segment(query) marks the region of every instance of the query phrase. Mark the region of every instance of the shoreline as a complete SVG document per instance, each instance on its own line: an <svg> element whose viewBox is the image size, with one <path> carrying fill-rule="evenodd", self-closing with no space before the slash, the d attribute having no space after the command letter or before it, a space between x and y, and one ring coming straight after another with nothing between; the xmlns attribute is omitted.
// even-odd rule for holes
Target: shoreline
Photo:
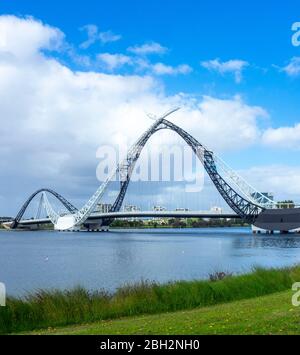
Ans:
<svg viewBox="0 0 300 355"><path fill-rule="evenodd" d="M189 229L203 229L230 228L249 228L252 226L248 225L210 225L208 226L199 226L195 227L191 226L178 227L166 226L156 226L158 227L150 226L128 226L120 227L118 226L114 227L110 227L109 230L133 230L131 229L138 230L155 230L176 229L180 230ZM0 231L23 231L25 232L30 231L34 232L45 231L56 231L52 228L44 228L35 230L17 229L13 229L0 228ZM83 232L88 231L83 229L84 230L82 230L78 232Z"/></svg>
<svg viewBox="0 0 300 355"><path fill-rule="evenodd" d="M137 284L126 285L113 292L102 290L92 292L80 287L63 291L59 290L41 290L22 298L7 297L7 306L1 309L0 326L0 334L15 333L39 329L77 325L89 322L103 321L148 314L156 314L179 311L197 309L269 295L279 292L290 290L293 284L300 280L300 266L289 267L276 269L256 268L250 273L234 276L229 273L216 273L209 275L210 280L180 281L163 284L143 281Z"/></svg>

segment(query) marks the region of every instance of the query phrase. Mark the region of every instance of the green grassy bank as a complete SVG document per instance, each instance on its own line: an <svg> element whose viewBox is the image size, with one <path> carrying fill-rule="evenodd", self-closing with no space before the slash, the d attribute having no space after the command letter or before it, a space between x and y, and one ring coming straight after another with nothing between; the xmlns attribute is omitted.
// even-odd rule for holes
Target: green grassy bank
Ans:
<svg viewBox="0 0 300 355"><path fill-rule="evenodd" d="M18 299L9 297L7 301L7 307L0 307L0 333L6 333L17 332L91 322L145 314L154 314L177 311L209 306L262 296L290 289L293 283L300 280L300 266L288 268L267 270L259 268L255 269L252 273L244 275L226 277L218 281L204 281L176 282L162 285L144 282L140 284L121 288L113 294L105 292L89 292L81 287L68 291L40 291L23 299Z"/></svg>
<svg viewBox="0 0 300 355"><path fill-rule="evenodd" d="M285 291L283 292L224 304L184 311L180 311L154 315L147 315L123 318L115 320L111 320L101 321L89 324L78 325L55 329L50 329L42 331L37 331L29 334L53 334L58 335L62 334L73 335L94 335L99 334L108 335L133 335L137 334L152 335L196 335L215 334L222 335L227 334L248 335L257 334L261 335L272 334L300 334L300 307L294 307L291 303L292 291Z"/></svg>

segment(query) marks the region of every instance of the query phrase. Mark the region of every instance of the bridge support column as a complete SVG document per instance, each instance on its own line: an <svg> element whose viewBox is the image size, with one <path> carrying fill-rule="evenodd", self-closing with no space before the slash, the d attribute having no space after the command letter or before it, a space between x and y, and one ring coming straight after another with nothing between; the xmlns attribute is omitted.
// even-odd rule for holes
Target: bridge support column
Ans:
<svg viewBox="0 0 300 355"><path fill-rule="evenodd" d="M105 225L90 223L92 224L85 224L83 225L84 229L88 231L89 232L105 232L109 231L109 226L103 226Z"/></svg>
<svg viewBox="0 0 300 355"><path fill-rule="evenodd" d="M256 227L257 226L252 225L251 227L252 229L252 233L255 234L274 234L274 231L272 230L268 230Z"/></svg>

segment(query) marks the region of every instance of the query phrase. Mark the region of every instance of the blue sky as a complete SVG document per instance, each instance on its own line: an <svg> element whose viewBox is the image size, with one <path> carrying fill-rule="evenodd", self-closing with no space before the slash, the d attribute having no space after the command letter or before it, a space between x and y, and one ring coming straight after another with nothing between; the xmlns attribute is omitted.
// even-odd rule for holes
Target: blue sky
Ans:
<svg viewBox="0 0 300 355"><path fill-rule="evenodd" d="M300 48L292 45L292 24L300 21L299 3L295 1L254 1L247 3L239 1L172 1L168 0L136 1L69 1L63 0L41 1L1 0L0 5L0 16L12 15L27 22L30 15L33 20L63 33L63 39L56 33L50 41L60 41L59 49L46 44L34 44L45 57L43 63L55 61L73 73L103 73L107 75L107 80L135 76L142 79L148 77L155 81L150 90L155 100L165 101L181 93L197 98L199 105L204 95L219 100L209 105L221 105L225 101L232 102L238 97L240 110L232 124L244 126L243 115L251 112L244 129L250 132L246 139L239 141L235 135L240 135L243 128L223 131L222 120L216 121L214 127L209 125L203 130L211 135L201 136L201 125L214 120L213 108L204 109L204 122L186 124L199 139L207 140L231 166L238 170L254 184L258 183L261 189L279 189L281 185L297 185L278 192L279 196L300 198L300 166L299 159L300 125ZM15 199L10 204L6 189L0 193L2 200L0 212L5 215L5 203L9 214L14 212L14 205L22 201L19 188L15 189L19 176L11 171L1 175L1 185L16 191ZM93 153L97 148L90 139L89 163L80 160L70 171L77 182L85 178L84 170L91 172L95 169L96 162ZM62 170L45 180L54 187L57 183L62 192L72 195L79 186L74 183L73 191L65 182L57 182ZM25 174L26 192L38 185L44 176L36 172ZM23 143L22 151L32 152L41 143L33 136L32 141ZM42 100L29 103L45 112L50 109L51 101ZM94 174L91 189L87 188L78 195L79 204L97 185ZM11 113L11 120L17 124L19 116L8 107L4 114ZM18 61L18 69L21 73L30 62ZM16 53L8 45L3 49L0 44L0 53ZM20 128L14 139L20 142L19 137L28 133ZM77 104L80 96L75 95L67 101ZM54 120L48 117L49 138ZM214 146L213 136L218 140L228 142ZM19 149L10 149L10 160ZM149 110L160 105L149 103ZM262 181L266 175L271 176L263 185ZM58 109L55 114L59 119L62 113ZM33 122L33 117L28 113L28 122ZM24 58L23 49L17 52ZM74 145L82 143L82 136ZM138 133L133 128L132 137ZM141 127L147 127L146 119ZM60 149L69 149L62 144ZM34 39L28 39L29 43L33 43ZM103 123L99 120L99 130ZM28 166L34 163L29 159ZM32 68L36 57L30 64ZM74 91L78 84L74 83ZM230 140L236 141L230 145Z"/></svg>
<svg viewBox="0 0 300 355"><path fill-rule="evenodd" d="M211 92L223 95L232 95L238 91L247 96L249 102L263 105L273 112L278 120L278 124L285 123L287 119L295 123L298 119L300 110L296 103L298 99L298 81L291 80L283 74L279 75L272 65L283 66L288 63L291 57L300 55L300 48L291 46L291 27L294 22L299 21L299 4L295 1L253 1L248 4L237 1L223 1L215 2L186 0L188 1L137 1L133 0L127 1L59 1L55 0L46 2L13 0L2 0L0 9L3 14L30 15L62 30L70 43L79 46L86 38L86 34L78 29L87 24L96 24L102 32L109 30L122 36L121 40L103 46L99 43L92 45L86 50L82 50L81 54L95 55L100 51L123 53L129 46L155 41L170 49L164 59L171 65L177 65L183 62L192 66L194 70L191 75L169 79L166 86L167 90L171 92L181 91L207 93L207 86L212 85ZM223 62L233 58L240 58L250 63L251 67L245 74L246 80L237 87L228 76L222 77L210 73L200 67L199 62L219 57ZM264 75L264 69L269 71Z"/></svg>

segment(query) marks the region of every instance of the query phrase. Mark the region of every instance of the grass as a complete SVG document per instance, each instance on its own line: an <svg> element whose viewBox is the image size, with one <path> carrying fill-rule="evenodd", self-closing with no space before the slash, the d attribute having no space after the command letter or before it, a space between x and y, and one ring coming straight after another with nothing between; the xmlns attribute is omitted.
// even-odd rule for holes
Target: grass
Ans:
<svg viewBox="0 0 300 355"><path fill-rule="evenodd" d="M161 285L153 283L143 282L136 285L130 285L120 288L113 295L106 292L91 292L79 287L72 290L61 291L57 290L46 291L42 290L28 296L24 299L8 298L6 307L0 308L0 333L5 334L52 327L58 327L133 316L144 314L156 314L216 305L229 302L257 297L290 289L293 283L300 280L300 265L291 268L275 269L268 269L257 268L251 273L244 275L226 277L217 281L187 281L175 282Z"/></svg>
<svg viewBox="0 0 300 355"><path fill-rule="evenodd" d="M285 291L280 293L259 297L252 299L232 302L230 303L184 311L154 315L150 315L102 321L95 323L69 327L58 329L49 329L45 331L34 332L29 334L80 335L131 335L135 334L152 335L177 335L234 334L243 335L258 334L262 335L269 334L300 334L300 307L293 307L291 303L292 291Z"/></svg>

